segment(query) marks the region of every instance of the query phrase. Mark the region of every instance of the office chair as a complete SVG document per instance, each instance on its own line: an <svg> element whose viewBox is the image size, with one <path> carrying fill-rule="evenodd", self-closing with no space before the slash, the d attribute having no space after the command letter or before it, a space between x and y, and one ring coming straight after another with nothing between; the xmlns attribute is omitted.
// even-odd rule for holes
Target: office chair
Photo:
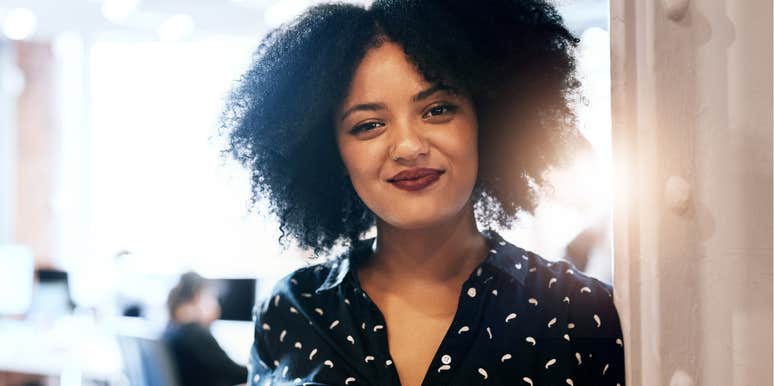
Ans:
<svg viewBox="0 0 774 386"><path fill-rule="evenodd" d="M167 347L162 341L158 340L126 335L118 335L118 341L121 349L124 365L125 373L131 386L178 386L179 382L174 364L174 361Z"/></svg>

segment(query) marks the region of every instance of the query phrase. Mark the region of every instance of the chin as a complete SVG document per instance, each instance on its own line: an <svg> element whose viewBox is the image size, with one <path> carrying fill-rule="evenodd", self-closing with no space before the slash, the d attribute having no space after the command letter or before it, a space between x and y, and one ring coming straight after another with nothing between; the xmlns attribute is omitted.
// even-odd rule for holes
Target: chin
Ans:
<svg viewBox="0 0 774 386"><path fill-rule="evenodd" d="M393 222L387 221L392 227L397 228L403 230L416 230L427 229L440 222L424 219L420 220L416 220L398 221Z"/></svg>
<svg viewBox="0 0 774 386"><path fill-rule="evenodd" d="M394 198L388 202L381 202L371 209L384 222L395 228L409 230L416 230L430 228L452 221L462 215L470 199L470 194L463 196L458 194L451 198L446 195L436 195L419 198L407 199Z"/></svg>
<svg viewBox="0 0 774 386"><path fill-rule="evenodd" d="M448 210L440 211L407 210L399 214L395 213L389 216L382 217L383 221L396 228L407 230L417 230L429 228L442 224L456 217L460 211L450 212Z"/></svg>

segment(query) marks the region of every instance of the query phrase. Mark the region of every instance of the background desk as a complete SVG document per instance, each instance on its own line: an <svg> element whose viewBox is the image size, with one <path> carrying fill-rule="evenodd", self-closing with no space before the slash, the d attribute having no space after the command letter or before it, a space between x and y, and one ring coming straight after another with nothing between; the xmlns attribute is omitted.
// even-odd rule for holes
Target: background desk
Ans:
<svg viewBox="0 0 774 386"><path fill-rule="evenodd" d="M120 349L115 334L125 334L153 338L158 338L163 327L137 318L119 318L96 322L88 317L67 316L52 323L40 323L12 320L0 320L0 372L21 373L39 375L57 378L62 386L86 385L96 384L127 385ZM224 349L237 363L247 364L252 340L252 323L248 322L216 321L212 326L212 333Z"/></svg>

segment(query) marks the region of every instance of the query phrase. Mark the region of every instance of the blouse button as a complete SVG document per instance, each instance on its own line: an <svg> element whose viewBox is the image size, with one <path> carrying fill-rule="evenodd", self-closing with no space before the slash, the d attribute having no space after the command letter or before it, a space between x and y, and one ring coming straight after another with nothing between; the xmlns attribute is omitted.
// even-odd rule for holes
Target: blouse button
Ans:
<svg viewBox="0 0 774 386"><path fill-rule="evenodd" d="M442 356L441 361L442 363L447 365L451 363L451 357L447 354Z"/></svg>

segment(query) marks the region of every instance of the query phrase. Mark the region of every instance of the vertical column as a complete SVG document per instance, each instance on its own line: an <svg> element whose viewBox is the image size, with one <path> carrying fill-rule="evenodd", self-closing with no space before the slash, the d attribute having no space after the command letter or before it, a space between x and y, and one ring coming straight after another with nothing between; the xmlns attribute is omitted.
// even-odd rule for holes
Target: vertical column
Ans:
<svg viewBox="0 0 774 386"><path fill-rule="evenodd" d="M57 164L55 199L56 234L53 243L54 254L62 268L73 269L90 254L88 238L90 205L89 172L91 166L89 77L90 73L89 42L80 33L61 33L54 42L54 49L56 60L56 102L60 137Z"/></svg>
<svg viewBox="0 0 774 386"><path fill-rule="evenodd" d="M612 94L614 161L618 164L614 222L616 300L621 310L627 342L626 351L630 385L772 385L772 3L698 0L662 0L645 2L611 1Z"/></svg>
<svg viewBox="0 0 774 386"><path fill-rule="evenodd" d="M15 230L16 172L17 160L16 143L17 139L16 104L17 98L24 86L24 78L16 64L16 54L14 46L10 41L0 39L0 244L10 244L14 242Z"/></svg>
<svg viewBox="0 0 774 386"><path fill-rule="evenodd" d="M53 197L59 136L55 116L53 92L54 88L54 59L51 45L47 43L29 42L16 42L17 64L24 76L26 86L18 98L16 107L17 135L16 191L15 206L15 242L32 247L38 265L53 265L52 246L55 229L55 219L53 207Z"/></svg>

